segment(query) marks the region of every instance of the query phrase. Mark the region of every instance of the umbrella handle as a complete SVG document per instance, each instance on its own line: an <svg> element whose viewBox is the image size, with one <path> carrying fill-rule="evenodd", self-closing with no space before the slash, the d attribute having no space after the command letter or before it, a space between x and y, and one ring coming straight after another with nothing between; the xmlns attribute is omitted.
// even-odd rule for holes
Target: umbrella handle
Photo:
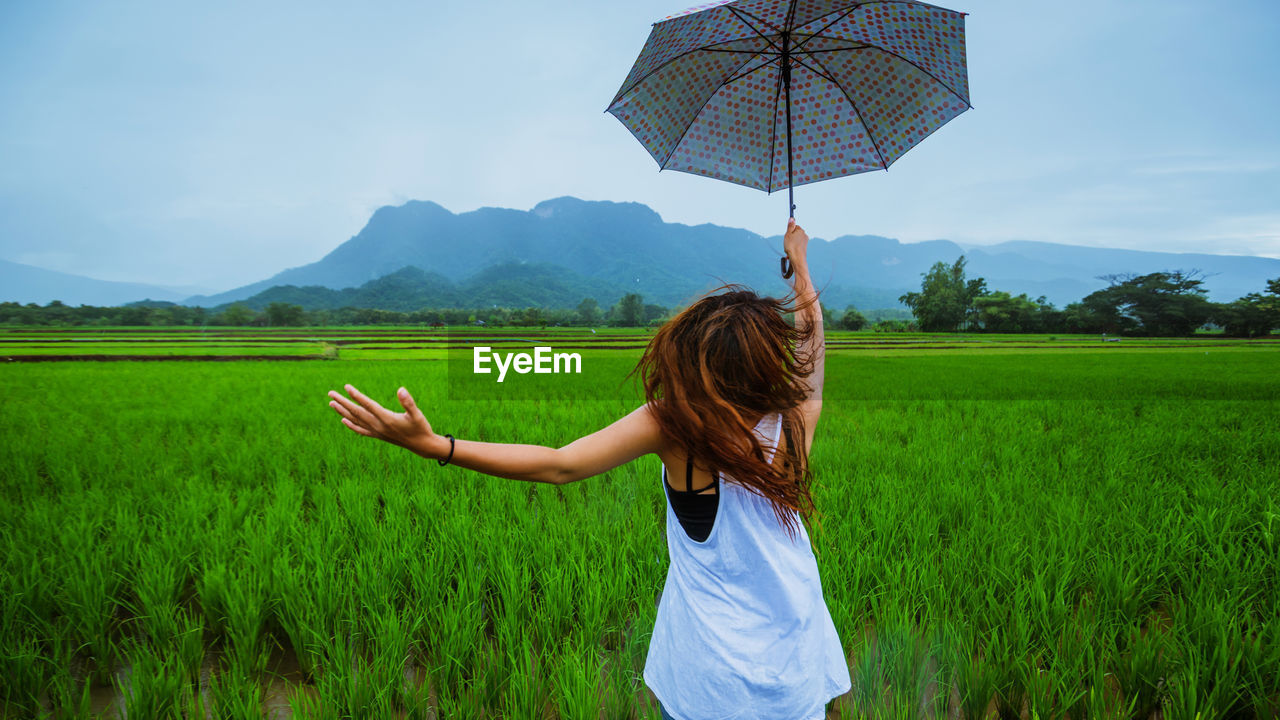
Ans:
<svg viewBox="0 0 1280 720"><path fill-rule="evenodd" d="M794 270L789 261L788 257L784 255L780 260L781 272L783 279L788 279L792 277Z"/></svg>

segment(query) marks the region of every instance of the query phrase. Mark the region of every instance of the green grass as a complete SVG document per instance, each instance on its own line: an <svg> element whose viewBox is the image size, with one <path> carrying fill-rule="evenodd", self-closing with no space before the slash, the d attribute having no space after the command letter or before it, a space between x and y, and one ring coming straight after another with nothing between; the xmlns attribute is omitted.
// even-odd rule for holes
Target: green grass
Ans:
<svg viewBox="0 0 1280 720"><path fill-rule="evenodd" d="M5 457L0 469L0 707L6 717L87 715L87 690L115 685L132 718L179 710L237 715L261 706L274 652L295 653L304 678L291 702L298 717L387 716L440 717L655 717L639 679L666 567L658 463L651 457L566 488L517 484L431 463L345 431L326 404L325 392L350 381L388 404L398 386L408 386L435 427L463 438L559 445L602 426L641 403L626 376L638 351L584 350L584 376L555 376L536 397L461 396L440 361L349 359L345 345L335 362L11 363L0 369ZM833 349L814 456L818 515L810 525L827 600L848 657L855 689L832 709L849 717L1040 717L1275 717L1280 700L1280 346L1209 339L1092 344L1096 338L969 338L949 350L874 346ZM343 330L351 348L385 341ZM875 341L883 337L859 332L832 338ZM489 338L536 336L501 328Z"/></svg>

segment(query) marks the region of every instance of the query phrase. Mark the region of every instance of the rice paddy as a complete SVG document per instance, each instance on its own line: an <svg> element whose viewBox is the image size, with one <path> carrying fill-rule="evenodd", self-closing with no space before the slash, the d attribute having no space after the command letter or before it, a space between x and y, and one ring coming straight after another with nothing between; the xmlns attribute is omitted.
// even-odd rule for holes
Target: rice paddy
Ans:
<svg viewBox="0 0 1280 720"><path fill-rule="evenodd" d="M346 431L326 404L325 392L351 382L387 405L404 384L437 430L472 439L561 445L610 422L642 402L627 375L648 335L640 330L358 328L90 330L0 330L0 428L6 441L0 472L0 715L9 718L156 717L657 718L640 676L667 564L658 462L651 457L567 487L539 486L491 478L430 462ZM816 515L809 523L827 600L848 658L854 689L830 705L829 718L1271 718L1280 711L1280 343L1207 337L1103 343L1098 337L831 334L823 418L814 445ZM479 342L494 346L582 346L583 375L543 377L537 393L475 392L447 368L445 349ZM299 357L299 363L243 360L20 362L44 356Z"/></svg>

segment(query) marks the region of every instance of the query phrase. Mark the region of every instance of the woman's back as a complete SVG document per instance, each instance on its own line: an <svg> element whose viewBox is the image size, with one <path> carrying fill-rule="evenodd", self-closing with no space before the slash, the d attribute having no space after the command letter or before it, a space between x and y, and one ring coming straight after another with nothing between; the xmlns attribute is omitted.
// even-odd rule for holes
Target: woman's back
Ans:
<svg viewBox="0 0 1280 720"><path fill-rule="evenodd" d="M794 271L795 304L736 288L700 299L663 325L649 342L636 369L643 382L646 404L602 429L560 447L474 441L435 433L404 387L396 393L406 413L392 413L348 384L351 399L331 391L331 405L351 431L401 446L443 465L453 464L495 476L561 485L592 477L653 452L669 467L686 466L690 493L711 485L713 503L703 498L689 505L711 512L709 534L696 541L687 536L668 499L666 518L670 564L644 677L668 711L680 718L811 718L821 715L826 701L850 689L849 675L839 641L823 598L816 564L801 517L812 509L808 455L821 409L825 354L821 308L806 265L807 234L792 222L782 243ZM694 487L694 463L723 472L722 483L700 470Z"/></svg>
<svg viewBox="0 0 1280 720"><path fill-rule="evenodd" d="M711 532L702 543L689 537L667 499L667 533L670 563L646 664L645 680L666 708L716 708L714 718L808 718L820 716L826 700L849 689L850 681L841 646L823 598L817 567L804 525L796 518L794 535L780 522L770 501L726 477L719 484L719 498ZM781 439L781 414L763 417L754 429L764 447L775 448Z"/></svg>

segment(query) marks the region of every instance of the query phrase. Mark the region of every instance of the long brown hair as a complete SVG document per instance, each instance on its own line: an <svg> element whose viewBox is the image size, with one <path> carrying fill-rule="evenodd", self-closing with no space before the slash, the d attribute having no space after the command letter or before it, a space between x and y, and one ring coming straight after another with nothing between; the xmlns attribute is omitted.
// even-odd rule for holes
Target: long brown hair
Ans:
<svg viewBox="0 0 1280 720"><path fill-rule="evenodd" d="M799 356L797 348L810 337L812 324L800 330L788 323L783 314L801 309L792 299L765 298L742 286L728 285L697 301L662 326L648 345L633 374L639 373L648 403L664 436L692 457L733 478L738 484L770 501L780 522L793 534L795 529L794 511L807 518L812 508L804 419L799 407L810 391L804 381L813 371L813 358ZM786 444L780 463L766 462L765 452L778 450L762 444L753 431L753 421L771 413L782 413Z"/></svg>

